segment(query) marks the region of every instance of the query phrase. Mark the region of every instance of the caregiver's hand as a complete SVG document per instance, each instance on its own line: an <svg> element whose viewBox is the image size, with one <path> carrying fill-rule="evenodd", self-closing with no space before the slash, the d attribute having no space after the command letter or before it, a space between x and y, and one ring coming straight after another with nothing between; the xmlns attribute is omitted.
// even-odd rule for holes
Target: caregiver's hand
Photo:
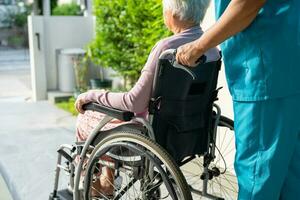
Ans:
<svg viewBox="0 0 300 200"><path fill-rule="evenodd" d="M195 42L188 43L182 46L177 49L176 58L176 59L180 64L188 66L196 66L196 64L198 60L204 53L200 48L199 50L199 45L197 42L199 41L193 41Z"/></svg>
<svg viewBox="0 0 300 200"><path fill-rule="evenodd" d="M266 2L266 0L231 0L230 3L222 15L216 23L206 31L203 34L200 38L193 42L178 48L176 57L177 61L181 64L190 66L194 66L196 61L209 49L217 46L230 37L242 31L250 25L256 17L259 11L264 5Z"/></svg>

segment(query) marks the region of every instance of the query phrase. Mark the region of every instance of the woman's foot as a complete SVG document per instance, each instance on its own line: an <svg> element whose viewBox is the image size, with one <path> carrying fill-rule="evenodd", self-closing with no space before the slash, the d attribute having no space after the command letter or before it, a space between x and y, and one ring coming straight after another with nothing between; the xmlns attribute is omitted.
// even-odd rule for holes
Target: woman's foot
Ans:
<svg viewBox="0 0 300 200"><path fill-rule="evenodd" d="M91 194L94 197L99 197L103 196L108 197L112 197L114 194L114 170L111 169L106 167L103 167L102 169L102 173L99 178L93 184Z"/></svg>
<svg viewBox="0 0 300 200"><path fill-rule="evenodd" d="M91 192L91 196L94 197L98 197L96 198L103 197L109 198L113 197L114 193L113 187L102 187L101 182L100 184L100 180L96 180L93 184Z"/></svg>

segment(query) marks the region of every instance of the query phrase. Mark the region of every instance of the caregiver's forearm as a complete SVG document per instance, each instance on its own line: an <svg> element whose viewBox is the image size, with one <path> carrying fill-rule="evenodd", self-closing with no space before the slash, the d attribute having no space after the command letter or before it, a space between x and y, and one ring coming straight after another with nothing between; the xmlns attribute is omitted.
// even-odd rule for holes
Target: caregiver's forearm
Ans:
<svg viewBox="0 0 300 200"><path fill-rule="evenodd" d="M209 49L218 45L230 37L242 31L251 24L257 15L260 9L265 4L266 0L232 0L222 15L216 23L202 35L202 37L197 40L198 46L200 52L205 52Z"/></svg>

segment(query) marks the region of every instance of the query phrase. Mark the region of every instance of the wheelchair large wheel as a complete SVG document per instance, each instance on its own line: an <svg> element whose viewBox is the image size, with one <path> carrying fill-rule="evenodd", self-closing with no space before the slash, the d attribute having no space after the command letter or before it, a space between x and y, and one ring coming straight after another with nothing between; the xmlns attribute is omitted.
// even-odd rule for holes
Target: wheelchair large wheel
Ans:
<svg viewBox="0 0 300 200"><path fill-rule="evenodd" d="M144 200L169 199L187 200L192 199L187 183L180 169L166 151L161 147L150 139L141 134L136 130L120 130L116 129L101 134L102 139L95 147L90 157L86 170L86 175L84 179L84 195L86 200L95 199L95 193L99 193L99 197L103 195L105 200L110 198L104 195L102 191L94 187L101 176L104 168L114 174L114 181L108 181L114 190L114 194L112 199Z"/></svg>
<svg viewBox="0 0 300 200"><path fill-rule="evenodd" d="M217 129L215 145L216 145L215 156L214 160L208 163L209 164L206 173L204 166L205 166L204 161L205 160L204 156L198 157L189 162L181 167L181 169L187 181L190 186L191 191L193 195L193 199L221 199L230 200L237 199L238 190L238 186L233 164L234 164L235 147L234 126L233 121L225 117L221 116ZM203 193L205 174L208 174L207 191Z"/></svg>

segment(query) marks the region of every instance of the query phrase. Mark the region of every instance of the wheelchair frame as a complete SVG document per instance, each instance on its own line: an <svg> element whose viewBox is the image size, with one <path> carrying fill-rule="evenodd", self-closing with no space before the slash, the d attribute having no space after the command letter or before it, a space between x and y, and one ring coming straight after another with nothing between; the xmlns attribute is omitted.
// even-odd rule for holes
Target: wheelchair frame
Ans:
<svg viewBox="0 0 300 200"><path fill-rule="evenodd" d="M102 128L108 123L115 118L124 121L125 123L130 121L139 123L145 127L147 131L147 136L155 142L155 135L153 129L151 125L153 121L153 115L149 114L149 122L143 118L139 117L135 117L133 113L103 106L93 103L84 106L84 110L91 110L100 112L106 114L106 115L93 130L87 139L84 143L80 143L75 146L70 145L66 144L61 145L58 150L58 156L56 165L55 176L54 189L49 199L59 199L57 192L58 190L59 177L61 169L66 171L71 174L70 179L70 186L69 191L73 193L73 200L80 200L80 184L81 170L83 166L87 154L89 150L93 149L91 144L97 136ZM216 141L217 132L217 128L220 120L221 114L221 108L216 104L212 104L215 109L214 124L212 138L210 138L208 143L209 145L208 152L204 155L204 159L203 186L202 191L196 190L190 186L190 191L197 194L210 199L223 199L208 193L208 185L210 174L209 169L209 165L215 158L216 144L210 141ZM168 50L163 52L159 59L164 59L171 54L174 54L174 50ZM71 164L79 154L80 153L79 163L76 168ZM174 61L173 65L177 68L180 68L190 73L185 67L181 65ZM62 166L62 156L67 160L67 167ZM187 160L185 163L189 162L191 160ZM67 153L68 150L71 153Z"/></svg>

